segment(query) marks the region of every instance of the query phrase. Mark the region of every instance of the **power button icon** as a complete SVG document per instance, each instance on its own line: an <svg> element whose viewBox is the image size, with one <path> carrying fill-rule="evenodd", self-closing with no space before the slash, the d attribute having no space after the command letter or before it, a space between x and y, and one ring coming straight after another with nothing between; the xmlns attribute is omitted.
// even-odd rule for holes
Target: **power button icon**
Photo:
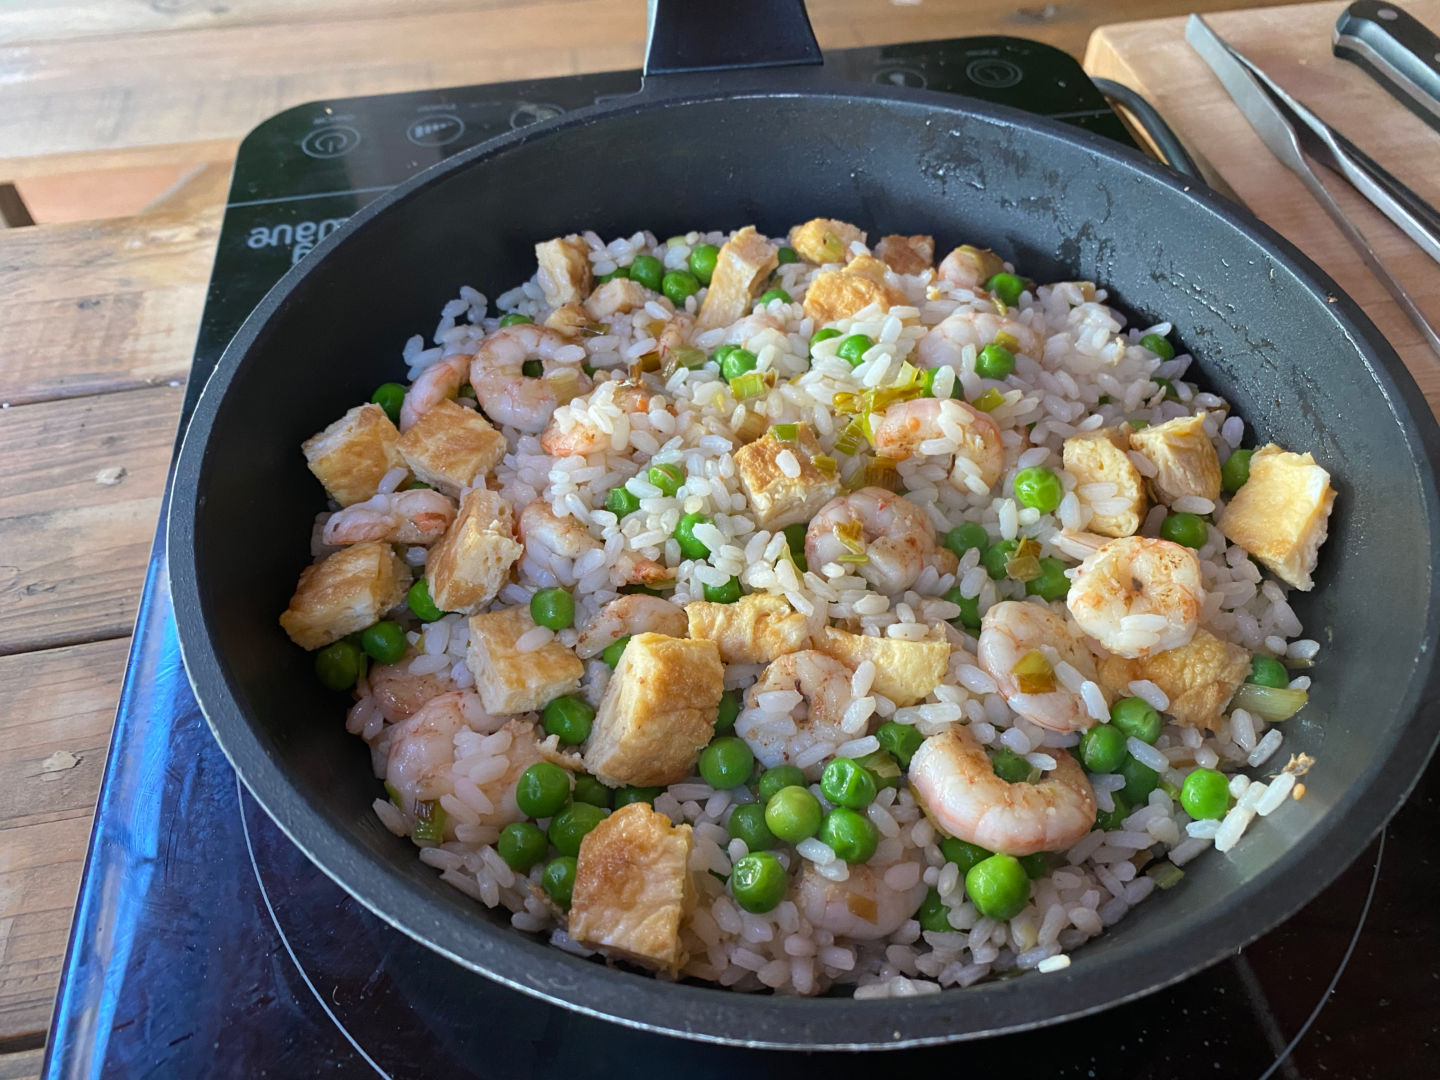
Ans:
<svg viewBox="0 0 1440 1080"><path fill-rule="evenodd" d="M361 141L360 133L350 126L336 124L318 128L308 133L301 141L300 146L303 152L310 157L324 159L341 157L351 152Z"/></svg>

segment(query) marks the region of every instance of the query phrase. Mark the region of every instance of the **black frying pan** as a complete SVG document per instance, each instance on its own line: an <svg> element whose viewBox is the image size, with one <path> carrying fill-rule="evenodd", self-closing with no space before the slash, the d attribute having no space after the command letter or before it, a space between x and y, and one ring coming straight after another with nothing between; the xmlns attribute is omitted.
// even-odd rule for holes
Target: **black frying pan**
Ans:
<svg viewBox="0 0 1440 1080"><path fill-rule="evenodd" d="M1070 128L964 98L827 81L799 0L704 5L661 2L641 93L477 147L419 176L363 209L280 282L238 332L205 390L180 453L170 525L171 580L186 668L219 742L259 802L318 865L382 918L456 961L527 993L624 1023L700 1039L780 1047L880 1047L939 1042L1034 1026L1100 1009L1178 980L1252 940L1306 903L1362 851L1416 780L1436 743L1433 571L1440 543L1436 424L1401 362L1357 307L1295 249L1245 212L1134 154ZM1234 403L1258 439L1312 452L1333 471L1339 496L1315 591L1294 606L1323 649L1310 704L1286 726L1286 747L1316 757L1306 796L1250 831L1234 852L1197 859L1182 886L1144 902L1117 929L1078 951L1070 969L904 1000L789 999L670 984L567 955L524 935L444 883L372 815L377 789L363 744L343 731L340 706L275 623L305 562L312 518L324 499L298 452L301 441L399 373L399 346L466 282L492 295L533 272L533 242L587 226L604 235L757 225L769 233L819 214L851 220L872 232L934 232L941 251L962 240L993 246L1037 280L1087 278L1104 284L1143 322L1171 319L1210 387ZM713 71L746 54L755 62L741 70Z"/></svg>

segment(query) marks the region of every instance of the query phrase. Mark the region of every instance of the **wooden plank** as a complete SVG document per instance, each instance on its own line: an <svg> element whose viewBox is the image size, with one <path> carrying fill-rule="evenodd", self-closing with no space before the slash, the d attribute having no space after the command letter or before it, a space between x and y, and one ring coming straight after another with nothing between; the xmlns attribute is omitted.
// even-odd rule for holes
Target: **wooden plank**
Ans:
<svg viewBox="0 0 1440 1080"><path fill-rule="evenodd" d="M5 447L0 475L0 607L7 615L0 623L0 655L129 634L132 625L159 507L182 397L182 388L170 386L76 400L21 406L0 412L0 445Z"/></svg>
<svg viewBox="0 0 1440 1080"><path fill-rule="evenodd" d="M44 1035L60 970L129 643L122 638L67 648L0 657L0 859L0 1044ZM0 1058L0 1078L24 1073L5 1072L7 1058Z"/></svg>
<svg viewBox="0 0 1440 1080"><path fill-rule="evenodd" d="M35 1049L0 1055L0 1080L37 1080L43 1063L44 1049Z"/></svg>

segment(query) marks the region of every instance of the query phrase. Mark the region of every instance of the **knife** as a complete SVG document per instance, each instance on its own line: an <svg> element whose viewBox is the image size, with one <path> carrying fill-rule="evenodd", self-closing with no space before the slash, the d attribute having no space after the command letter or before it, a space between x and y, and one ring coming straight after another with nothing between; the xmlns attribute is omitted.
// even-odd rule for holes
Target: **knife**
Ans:
<svg viewBox="0 0 1440 1080"><path fill-rule="evenodd" d="M1440 39L1414 17L1393 4L1372 0L1360 0L1348 7L1339 17L1333 35L1333 51L1336 56L1352 61L1365 70L1383 87L1424 121L1440 131Z"/></svg>

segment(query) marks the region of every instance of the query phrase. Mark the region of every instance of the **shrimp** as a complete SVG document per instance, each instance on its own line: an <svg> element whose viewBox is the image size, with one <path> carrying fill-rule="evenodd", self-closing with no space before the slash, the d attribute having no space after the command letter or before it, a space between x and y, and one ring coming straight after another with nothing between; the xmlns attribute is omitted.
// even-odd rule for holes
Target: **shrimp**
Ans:
<svg viewBox="0 0 1440 1080"><path fill-rule="evenodd" d="M785 325L782 320L762 310L743 317L729 325L723 343L743 345L753 337L767 330L784 331Z"/></svg>
<svg viewBox="0 0 1440 1080"><path fill-rule="evenodd" d="M1082 562L1069 592L1066 605L1077 624L1110 652L1131 660L1187 645L1195 635L1205 597L1199 561L1191 549L1165 540L1138 536L1110 540Z"/></svg>
<svg viewBox="0 0 1440 1080"><path fill-rule="evenodd" d="M333 546L373 541L383 541L411 545L430 545L441 538L456 516L456 507L453 501L436 490L416 489L379 494L336 512L327 520L322 533L322 543Z"/></svg>
<svg viewBox="0 0 1440 1080"><path fill-rule="evenodd" d="M993 312L971 307L959 309L928 331L918 344L916 352L920 366L927 368L946 366L957 368L961 367L961 352L967 345L979 350L992 343L1001 332L1007 334L1017 342L1013 351L1035 358L1043 357L1044 343L1040 334L1028 325L1014 318L1001 316Z"/></svg>
<svg viewBox="0 0 1440 1080"><path fill-rule="evenodd" d="M469 366L470 382L485 413L496 423L532 433L540 433L561 403L562 389L566 402L577 393L588 391L591 382L582 372L583 347L570 344L559 332L532 324L517 324L497 330L481 343ZM540 361L542 373L539 377L525 376L522 365L531 360Z"/></svg>
<svg viewBox="0 0 1440 1080"><path fill-rule="evenodd" d="M662 367L670 352L687 343L695 324L695 318L684 312L679 312L669 320L657 338L657 352L661 361Z"/></svg>
<svg viewBox="0 0 1440 1080"><path fill-rule="evenodd" d="M622 596L603 605L579 633L575 648L576 654L583 660L599 654L608 646L623 637L646 632L658 633L671 637L685 637L688 632L688 619L683 609L668 599L638 593Z"/></svg>
<svg viewBox="0 0 1440 1080"><path fill-rule="evenodd" d="M518 525L521 539L525 546L527 558L538 566L555 573L555 558L572 562L593 551L602 551L604 546L590 534L589 529L575 517L557 515L546 500L537 499L526 506L521 512ZM673 571L662 564L633 552L622 552L611 568L610 576L613 585L636 584L653 585L673 580Z"/></svg>
<svg viewBox="0 0 1440 1080"><path fill-rule="evenodd" d="M1004 469L1005 451L998 426L984 413L963 402L951 399L920 398L896 403L888 407L872 433L876 452L897 461L905 460L930 440L949 440L955 442L955 460L950 476L950 485L963 492L972 491L972 477L987 491L998 481Z"/></svg>
<svg viewBox="0 0 1440 1080"><path fill-rule="evenodd" d="M429 701L456 688L448 669L422 675L409 674L409 667L415 653L411 651L397 663L376 665L369 672L368 681L371 697L386 721L393 723L408 719Z"/></svg>
<svg viewBox="0 0 1440 1080"><path fill-rule="evenodd" d="M812 649L782 655L770 663L747 693L745 707L735 721L735 731L751 748L760 762L767 767L793 762L796 757L822 743L834 747L854 737L843 728L844 713L851 700L851 671L838 660ZM759 694L797 691L802 700L786 712L760 706ZM816 761L804 770L813 779L820 775L822 762Z"/></svg>
<svg viewBox="0 0 1440 1080"><path fill-rule="evenodd" d="M540 437L541 448L547 453L557 457L585 455L609 449L623 451L628 444L629 424L616 424L612 418L607 431L601 425L605 423L604 416L613 416L612 405L625 415L650 411L652 396L643 386L628 380L613 380L599 383L592 392L556 409L547 422Z"/></svg>
<svg viewBox="0 0 1440 1080"><path fill-rule="evenodd" d="M457 353L432 364L421 372L412 383L407 391L401 407L399 429L403 432L409 429L423 415L444 400L455 398L471 365L471 357L464 353Z"/></svg>
<svg viewBox="0 0 1440 1080"><path fill-rule="evenodd" d="M904 498L879 487L866 487L828 502L812 519L806 533L805 554L810 568L819 568L833 562L852 569L882 593L897 594L912 586L937 550L934 527L922 508Z"/></svg>
<svg viewBox="0 0 1440 1080"><path fill-rule="evenodd" d="M917 877L917 885L899 891L885 884L882 874L864 864L850 865L845 881L833 881L820 874L810 862L806 861L795 890L795 903L813 927L858 940L874 940L888 937L914 915L929 887Z"/></svg>
<svg viewBox="0 0 1440 1080"><path fill-rule="evenodd" d="M1064 618L1043 605L1008 600L990 607L982 619L977 655L980 664L994 679L1002 696L1016 713L1044 728L1062 732L1086 729L1096 723L1079 689L1084 680L1096 682L1095 662L1086 646L1072 633ZM1014 670L1024 660L1034 663L1040 670L1021 675ZM1021 688L1027 676L1039 682L1028 691ZM1062 662L1079 674L1075 677L1057 667ZM1044 658L1043 664L1031 659L1030 654L1038 652Z"/></svg>
<svg viewBox="0 0 1440 1080"><path fill-rule="evenodd" d="M1096 814L1094 791L1080 764L1068 752L1055 751L1056 766L1037 782L1007 782L996 775L988 753L967 727L957 725L927 739L913 755L908 776L914 792L933 822L955 837L987 849L1019 857L1039 852L1067 850L1092 830Z"/></svg>
<svg viewBox="0 0 1440 1080"><path fill-rule="evenodd" d="M1004 269L1004 261L995 253L987 249L978 248L967 244L955 248L944 258L938 269L939 280L956 287L972 290L981 290L989 279Z"/></svg>

